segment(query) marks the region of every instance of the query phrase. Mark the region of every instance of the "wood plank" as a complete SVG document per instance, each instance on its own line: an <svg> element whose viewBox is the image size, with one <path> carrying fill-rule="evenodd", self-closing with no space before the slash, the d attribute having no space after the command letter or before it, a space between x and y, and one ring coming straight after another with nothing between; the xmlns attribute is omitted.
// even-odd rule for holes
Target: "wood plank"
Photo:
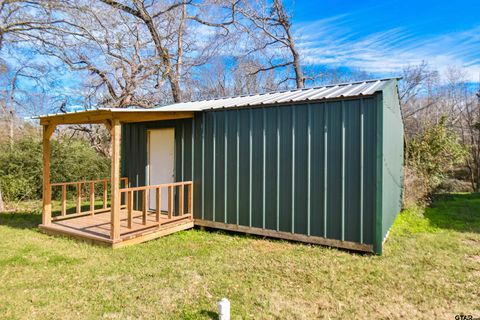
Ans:
<svg viewBox="0 0 480 320"><path fill-rule="evenodd" d="M90 185L90 214L93 215L94 215L95 207L95 186L94 182L91 182Z"/></svg>
<svg viewBox="0 0 480 320"><path fill-rule="evenodd" d="M188 203L188 213L193 215L193 182L189 184L189 188Z"/></svg>
<svg viewBox="0 0 480 320"><path fill-rule="evenodd" d="M168 228L148 233L144 235L135 237L130 239L117 242L113 243L112 247L115 249L144 242L159 238L176 232L193 228L194 224L190 221L179 224L170 228Z"/></svg>
<svg viewBox="0 0 480 320"><path fill-rule="evenodd" d="M204 220L199 219L195 219L193 224L200 226L226 230L270 237L302 242L307 243L323 245L340 248L351 250L367 252L373 253L373 246L368 244L362 244L348 241L344 241L314 236L310 236L281 231L263 229L261 228L251 227Z"/></svg>
<svg viewBox="0 0 480 320"><path fill-rule="evenodd" d="M111 240L105 237L97 236L91 234L87 234L83 232L54 225L44 226L46 225L40 225L39 228L43 231L48 234L54 235L67 236L72 237L79 240L93 240L95 244L102 244L111 246L112 242Z"/></svg>
<svg viewBox="0 0 480 320"><path fill-rule="evenodd" d="M74 218L84 216L91 215L90 211L86 212L84 212L71 214L67 214L63 216L62 215L58 216L52 218L52 221L59 221ZM98 213L109 212L110 210L110 208L106 208L104 209L103 208L94 210L95 215L96 214Z"/></svg>
<svg viewBox="0 0 480 320"><path fill-rule="evenodd" d="M77 187L76 204L76 213L81 213L81 183L77 183Z"/></svg>
<svg viewBox="0 0 480 320"><path fill-rule="evenodd" d="M168 188L168 218L171 219L173 215L174 196L173 188L175 187L171 186L169 187Z"/></svg>
<svg viewBox="0 0 480 320"><path fill-rule="evenodd" d="M65 216L66 215L67 197L67 190L66 185L62 185L62 191L61 208L61 216Z"/></svg>
<svg viewBox="0 0 480 320"><path fill-rule="evenodd" d="M128 228L132 228L133 211L134 193L133 191L127 193L127 213L128 225L127 223Z"/></svg>
<svg viewBox="0 0 480 320"><path fill-rule="evenodd" d="M121 197L120 192L120 151L121 129L121 123L117 120L112 121L111 140L111 162L111 222L111 239L115 241L120 237L120 201Z"/></svg>
<svg viewBox="0 0 480 320"><path fill-rule="evenodd" d="M192 183L192 181L183 181L181 182L167 183L155 185L150 185L146 186L136 187L122 188L121 190L122 192L133 191L140 191L144 190L155 189L159 187L166 187L164 188L171 187L175 187L185 185Z"/></svg>
<svg viewBox="0 0 480 320"><path fill-rule="evenodd" d="M144 190L142 193L142 222L145 226L147 221L148 203L148 194L147 190Z"/></svg>
<svg viewBox="0 0 480 320"><path fill-rule="evenodd" d="M159 222L160 222L161 206L161 188L159 187L157 188L156 189L156 221Z"/></svg>
<svg viewBox="0 0 480 320"><path fill-rule="evenodd" d="M106 180L104 181L103 182L103 208L105 209L107 208L108 198L108 190L107 186L108 182Z"/></svg>
<svg viewBox="0 0 480 320"><path fill-rule="evenodd" d="M184 205L185 201L184 196L184 185L183 185L179 187L179 214L181 217L184 213Z"/></svg>

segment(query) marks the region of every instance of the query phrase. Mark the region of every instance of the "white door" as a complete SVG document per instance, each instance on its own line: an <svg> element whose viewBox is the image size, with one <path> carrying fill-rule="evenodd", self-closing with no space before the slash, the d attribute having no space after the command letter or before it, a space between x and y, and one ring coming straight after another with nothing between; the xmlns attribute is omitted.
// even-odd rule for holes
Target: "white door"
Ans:
<svg viewBox="0 0 480 320"><path fill-rule="evenodd" d="M174 157L175 147L175 133L174 128L164 128L164 129L149 130L149 167L149 185L155 185L174 182L175 176L174 167L175 155ZM167 188L162 188L161 201L161 207L162 211L168 210L168 195ZM150 190L149 198L150 205L150 209L156 209L155 196L156 198L155 190Z"/></svg>

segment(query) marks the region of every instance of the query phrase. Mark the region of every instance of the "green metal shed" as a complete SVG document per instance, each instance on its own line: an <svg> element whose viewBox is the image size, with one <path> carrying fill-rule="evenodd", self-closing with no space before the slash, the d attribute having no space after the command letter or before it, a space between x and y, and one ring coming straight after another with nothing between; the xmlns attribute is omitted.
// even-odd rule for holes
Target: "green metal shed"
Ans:
<svg viewBox="0 0 480 320"><path fill-rule="evenodd" d="M155 143L149 136L155 129L174 128L174 181L192 180L194 185L193 205L194 221L197 225L377 253L381 255L383 242L401 206L403 154L403 128L396 79L381 79L306 89L174 104L156 109L164 111L194 111L193 119L132 123L124 124L122 130L122 174L129 178L131 186L143 186L158 182L151 179L158 169L150 166L149 144Z"/></svg>

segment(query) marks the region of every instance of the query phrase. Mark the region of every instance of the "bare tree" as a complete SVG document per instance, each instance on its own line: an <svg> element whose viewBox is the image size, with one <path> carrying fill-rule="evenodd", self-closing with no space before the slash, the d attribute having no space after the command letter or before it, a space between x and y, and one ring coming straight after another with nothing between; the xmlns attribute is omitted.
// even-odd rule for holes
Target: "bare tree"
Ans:
<svg viewBox="0 0 480 320"><path fill-rule="evenodd" d="M249 40L253 39L253 48L249 47L252 42L248 41L249 45L248 50L247 57L254 54L260 55L262 64L253 71L252 74L282 69L286 70L284 78L280 82L286 82L293 80L297 88L303 88L306 80L302 70L300 54L296 46L295 39L292 29L292 17L288 12L282 0L264 1L252 1L246 1L243 6L239 6L238 10L243 19L238 23L239 29L249 35ZM293 68L293 77L290 73Z"/></svg>
<svg viewBox="0 0 480 320"><path fill-rule="evenodd" d="M178 102L182 101L182 69L185 63L185 37L189 23L194 23L204 26L228 31L227 27L235 22L235 10L237 2L228 2L216 1L212 3L224 10L229 11L229 17L218 21L213 21L206 18L202 17L197 13L204 11L205 5L199 5L191 0L185 1L178 1L168 5L138 0L133 0L129 3L111 0L100 0L109 6L134 17L145 26L154 45L155 54L161 64L162 70L161 79L167 79L170 86L172 97L174 102ZM189 14L190 10L197 14Z"/></svg>

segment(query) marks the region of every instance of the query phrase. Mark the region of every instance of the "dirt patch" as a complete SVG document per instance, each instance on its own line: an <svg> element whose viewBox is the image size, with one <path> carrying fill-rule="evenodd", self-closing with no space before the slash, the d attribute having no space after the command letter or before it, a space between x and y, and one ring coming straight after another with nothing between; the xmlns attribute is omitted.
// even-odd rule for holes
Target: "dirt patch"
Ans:
<svg viewBox="0 0 480 320"><path fill-rule="evenodd" d="M468 260L475 262L480 263L480 255L467 255L466 258Z"/></svg>
<svg viewBox="0 0 480 320"><path fill-rule="evenodd" d="M463 241L466 245L473 246L480 246L480 240L473 238L468 238Z"/></svg>

